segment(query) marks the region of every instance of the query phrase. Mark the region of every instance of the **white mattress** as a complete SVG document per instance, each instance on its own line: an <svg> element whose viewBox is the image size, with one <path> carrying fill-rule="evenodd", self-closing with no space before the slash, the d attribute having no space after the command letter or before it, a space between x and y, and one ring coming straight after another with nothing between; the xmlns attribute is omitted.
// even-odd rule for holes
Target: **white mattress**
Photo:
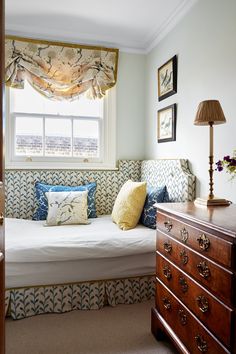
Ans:
<svg viewBox="0 0 236 354"><path fill-rule="evenodd" d="M57 284L93 280L108 279L151 274L155 273L155 231L139 224L134 230L122 231L111 220L111 216L102 216L92 220L90 225L72 225L53 227L45 227L43 221L36 221L16 219L6 219L6 288L36 285Z"/></svg>

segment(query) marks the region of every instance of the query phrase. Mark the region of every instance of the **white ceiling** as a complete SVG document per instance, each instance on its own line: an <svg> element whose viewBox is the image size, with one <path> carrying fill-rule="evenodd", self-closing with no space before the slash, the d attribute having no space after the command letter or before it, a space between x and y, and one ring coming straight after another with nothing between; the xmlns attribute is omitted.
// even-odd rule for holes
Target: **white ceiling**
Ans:
<svg viewBox="0 0 236 354"><path fill-rule="evenodd" d="M7 34L15 34L21 36L27 36L44 39L53 39L78 43L97 44L107 46L114 46L125 51L141 52L143 53L147 52L165 36L187 12L190 8L197 0L64 0L5 0L5 8L6 18L5 22Z"/></svg>

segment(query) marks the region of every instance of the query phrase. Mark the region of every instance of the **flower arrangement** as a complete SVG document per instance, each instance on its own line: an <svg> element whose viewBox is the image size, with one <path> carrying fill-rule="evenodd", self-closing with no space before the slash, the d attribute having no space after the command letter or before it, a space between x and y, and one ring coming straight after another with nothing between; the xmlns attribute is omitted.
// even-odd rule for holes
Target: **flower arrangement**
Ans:
<svg viewBox="0 0 236 354"><path fill-rule="evenodd" d="M236 150L234 150L233 155L232 157L228 156L230 155L224 156L223 160L219 160L216 164L217 166L216 170L220 172L224 170L225 169L227 173L228 173L231 175L231 179L232 179L236 178Z"/></svg>

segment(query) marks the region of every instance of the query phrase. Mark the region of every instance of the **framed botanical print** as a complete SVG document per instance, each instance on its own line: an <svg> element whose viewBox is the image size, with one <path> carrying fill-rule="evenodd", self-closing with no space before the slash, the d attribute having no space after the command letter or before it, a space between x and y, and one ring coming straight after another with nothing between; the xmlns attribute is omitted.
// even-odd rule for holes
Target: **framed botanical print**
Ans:
<svg viewBox="0 0 236 354"><path fill-rule="evenodd" d="M158 143L171 141L175 141L176 139L176 109L177 105L173 104L160 110L158 110L157 117L157 137Z"/></svg>
<svg viewBox="0 0 236 354"><path fill-rule="evenodd" d="M158 100L160 101L176 93L177 91L177 57L176 55L164 64L158 69Z"/></svg>

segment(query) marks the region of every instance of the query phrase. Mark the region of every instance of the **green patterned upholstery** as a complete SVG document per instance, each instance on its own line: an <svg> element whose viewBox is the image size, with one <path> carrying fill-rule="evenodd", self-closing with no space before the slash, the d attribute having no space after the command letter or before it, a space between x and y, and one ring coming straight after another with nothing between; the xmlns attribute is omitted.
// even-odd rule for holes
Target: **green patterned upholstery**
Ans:
<svg viewBox="0 0 236 354"><path fill-rule="evenodd" d="M114 202L119 191L122 185L129 179L136 181L140 180L140 171L141 161L125 160L119 162L119 166L118 170L93 170L89 171L83 170L10 170L6 171L5 180L6 202L6 216L16 218L31 219L34 211L37 206L37 201L34 188L35 182L40 181L49 184L61 184L73 186L77 186L91 182L96 181L97 185L96 198L96 207L98 215L111 214Z"/></svg>
<svg viewBox="0 0 236 354"><path fill-rule="evenodd" d="M98 310L105 306L107 303L111 306L115 306L119 304L131 304L149 300L155 296L155 276L144 276L134 278L102 281L88 282L73 284L49 286L34 287L6 290L5 303L6 312L14 319L20 319L44 313L62 313L74 310Z"/></svg>
<svg viewBox="0 0 236 354"><path fill-rule="evenodd" d="M195 178L189 170L187 160L154 160L140 161L124 160L120 161L118 170L99 171L63 170L7 170L5 183L6 189L6 217L31 219L34 210L37 205L34 188L35 181L40 181L50 184L78 185L96 181L97 185L96 202L97 214L110 214L117 195L122 185L129 179L136 181L147 181L148 186L167 186L170 202L192 201L195 196ZM107 303L112 306L122 303L128 304L147 300L154 297L155 291L155 278L151 275L146 277L139 277L128 279L118 279L93 282L87 282L76 284L41 286L7 290L5 298L5 308L10 310L11 318L18 319L43 313L54 312L64 312L79 309L99 309Z"/></svg>
<svg viewBox="0 0 236 354"><path fill-rule="evenodd" d="M141 180L146 181L150 187L162 186L166 185L168 192L170 202L178 202L193 201L195 197L195 182L196 178L190 171L188 165L188 160L180 159L164 159L162 160L145 160L141 162Z"/></svg>
<svg viewBox="0 0 236 354"><path fill-rule="evenodd" d="M175 159L177 160L148 160L144 161L124 160L119 161L119 166L118 170L103 170L105 171L95 170L88 171L80 170L7 170L5 177L6 205L6 216L16 218L31 219L34 211L37 206L37 200L35 194L34 185L37 180L48 184L61 184L74 186L96 181L97 185L96 200L97 215L111 214L114 202L121 187L129 178L135 181L145 180L150 186L167 185L170 201L180 201L193 200L195 195L195 176L192 175L189 169L187 160Z"/></svg>

